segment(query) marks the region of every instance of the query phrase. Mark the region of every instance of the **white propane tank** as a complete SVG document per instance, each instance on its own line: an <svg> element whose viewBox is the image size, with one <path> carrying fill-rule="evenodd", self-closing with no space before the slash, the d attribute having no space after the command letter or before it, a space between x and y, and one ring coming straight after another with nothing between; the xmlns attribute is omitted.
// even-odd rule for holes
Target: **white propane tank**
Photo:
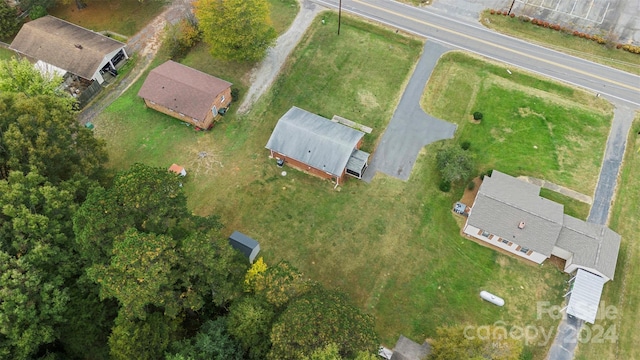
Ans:
<svg viewBox="0 0 640 360"><path fill-rule="evenodd" d="M501 298L486 291L481 291L480 294L481 298L498 306L504 306L505 301Z"/></svg>

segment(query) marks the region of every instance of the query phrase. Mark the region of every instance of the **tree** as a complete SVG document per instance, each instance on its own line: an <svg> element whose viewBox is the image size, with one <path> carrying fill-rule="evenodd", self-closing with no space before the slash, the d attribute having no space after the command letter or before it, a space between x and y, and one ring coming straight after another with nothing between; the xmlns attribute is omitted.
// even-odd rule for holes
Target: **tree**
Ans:
<svg viewBox="0 0 640 360"><path fill-rule="evenodd" d="M41 95L50 95L59 97L65 100L70 104L76 102L72 97L60 90L60 85L62 82L62 77L56 73L50 73L46 76L33 66L31 62L26 59L19 60L14 57L8 60L4 60L0 61L0 91L5 92L18 93L22 93L29 97L33 97Z"/></svg>
<svg viewBox="0 0 640 360"><path fill-rule="evenodd" d="M259 260L252 267L245 278L245 286L247 290L265 298L265 300L277 308L284 306L289 300L301 295L309 289L310 282L304 279L302 274L294 267L286 261L282 261L272 267L268 267L264 270L255 270L266 265Z"/></svg>
<svg viewBox="0 0 640 360"><path fill-rule="evenodd" d="M0 250L0 357L8 359L31 359L42 345L52 343L56 338L56 326L64 322L63 313L69 298L63 286L63 279L59 276L52 276L32 266L25 257L16 258Z"/></svg>
<svg viewBox="0 0 640 360"><path fill-rule="evenodd" d="M436 155L436 164L442 176L443 180L453 183L462 180L466 180L471 177L475 169L475 165L473 157L469 152L464 150L458 146L451 145L441 148Z"/></svg>
<svg viewBox="0 0 640 360"><path fill-rule="evenodd" d="M454 326L452 327L442 327L437 329L437 338L431 343L432 351L427 360L447 360L470 359L517 360L519 359L523 349L521 341L507 337L506 330L492 326L487 326L487 331L481 331L488 336L481 336L475 332L465 332L465 326Z"/></svg>
<svg viewBox="0 0 640 360"><path fill-rule="evenodd" d="M0 179L5 179L11 170L20 171L24 173L35 170L53 184L79 177L99 180L103 178L104 172L103 165L107 158L104 142L95 138L90 130L80 126L68 101L63 98L52 95L29 95L23 93L0 92L0 111L3 115L0 119Z"/></svg>
<svg viewBox="0 0 640 360"><path fill-rule="evenodd" d="M173 343L171 347L173 351L165 356L167 360L239 360L243 359L242 354L237 344L227 331L226 318L220 317L219 319L206 321L194 337Z"/></svg>
<svg viewBox="0 0 640 360"><path fill-rule="evenodd" d="M0 39L7 39L11 37L17 33L20 28L20 22L17 17L17 13L16 8L9 5L5 0L0 3Z"/></svg>
<svg viewBox="0 0 640 360"><path fill-rule="evenodd" d="M230 308L227 323L229 333L239 342L240 346L250 359L260 360L265 358L271 346L269 339L272 323L275 317L275 311L274 306L265 301L261 297L250 295L235 301Z"/></svg>
<svg viewBox="0 0 640 360"><path fill-rule="evenodd" d="M305 357L304 360L347 360L341 356L340 357L338 346L332 343L322 348L315 350L309 357ZM352 360L378 360L381 358L376 355L371 353L363 352L359 352L357 356Z"/></svg>
<svg viewBox="0 0 640 360"><path fill-rule="evenodd" d="M316 285L312 290L291 302L279 317L272 328L271 335L272 348L268 355L268 359L300 359L311 355L318 349L333 344L337 346L341 357L353 358L361 351L372 353L377 349L378 341L372 317L363 313L357 308L349 303L343 294L325 290Z"/></svg>
<svg viewBox="0 0 640 360"><path fill-rule="evenodd" d="M114 327L108 341L109 345L111 358L118 360L128 360L132 359L143 360L150 360L161 359L164 352L169 344L171 334L175 329L175 323L160 313L154 312L149 315L145 320L135 319L120 315L116 320Z"/></svg>
<svg viewBox="0 0 640 360"><path fill-rule="evenodd" d="M226 60L249 62L258 61L264 57L268 48L276 43L277 34L271 23L269 11L269 3L265 0L198 0L195 4L195 12L205 42L209 44L211 53L214 57Z"/></svg>

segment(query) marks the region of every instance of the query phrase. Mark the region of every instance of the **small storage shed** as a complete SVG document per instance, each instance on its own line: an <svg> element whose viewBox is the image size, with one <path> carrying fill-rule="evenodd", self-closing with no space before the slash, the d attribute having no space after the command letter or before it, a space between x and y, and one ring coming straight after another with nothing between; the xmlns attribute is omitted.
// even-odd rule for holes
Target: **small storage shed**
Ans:
<svg viewBox="0 0 640 360"><path fill-rule="evenodd" d="M235 249L241 252L249 259L250 263L254 263L253 262L260 250L260 246L258 242L244 234L237 231L234 231L229 238L230 245Z"/></svg>
<svg viewBox="0 0 640 360"><path fill-rule="evenodd" d="M187 173L184 167L181 166L174 163L174 164L171 165L168 170L171 172L172 172L183 177L187 175Z"/></svg>

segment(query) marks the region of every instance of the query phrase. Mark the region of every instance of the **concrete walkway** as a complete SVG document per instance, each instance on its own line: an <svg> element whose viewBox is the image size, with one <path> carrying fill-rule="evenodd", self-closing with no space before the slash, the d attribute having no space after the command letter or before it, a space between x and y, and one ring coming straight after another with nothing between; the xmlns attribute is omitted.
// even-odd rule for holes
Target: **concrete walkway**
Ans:
<svg viewBox="0 0 640 360"><path fill-rule="evenodd" d="M452 138L456 129L456 125L427 115L420 107L420 100L425 86L439 58L450 49L432 41L427 41L420 59L406 88L392 118L389 123L375 151L370 164L363 177L364 181L371 182L376 173L380 172L405 181L409 179L413 167L420 151L424 146L439 140Z"/></svg>
<svg viewBox="0 0 640 360"><path fill-rule="evenodd" d="M568 188L549 182L545 180L531 177L527 176L520 176L517 178L529 183L534 184L572 198L577 200L591 205L593 201L591 197Z"/></svg>
<svg viewBox="0 0 640 360"><path fill-rule="evenodd" d="M587 221L599 224L606 224L608 220L610 208L614 196L618 175L624 155L626 147L626 140L634 118L635 110L626 105L618 104L614 102L615 108L613 121L607 142L603 161L599 177L594 196L593 204L590 211Z"/></svg>

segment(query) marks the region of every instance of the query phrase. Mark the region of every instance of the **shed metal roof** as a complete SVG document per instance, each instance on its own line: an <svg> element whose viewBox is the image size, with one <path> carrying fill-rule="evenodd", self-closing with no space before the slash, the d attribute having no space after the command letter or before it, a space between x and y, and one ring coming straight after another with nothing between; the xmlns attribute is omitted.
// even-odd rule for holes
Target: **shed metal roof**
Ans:
<svg viewBox="0 0 640 360"><path fill-rule="evenodd" d="M275 127L266 145L267 149L274 151L335 176L340 176L343 172L351 155L364 133L338 123L333 122L325 118L294 106L281 117Z"/></svg>
<svg viewBox="0 0 640 360"><path fill-rule="evenodd" d="M566 310L567 314L574 316L587 322L593 324L596 318L599 304L605 280L601 277L584 270L578 269L573 285Z"/></svg>
<svg viewBox="0 0 640 360"><path fill-rule="evenodd" d="M125 44L100 34L52 16L47 15L24 24L10 45L10 49L34 59L42 61L87 79L91 79L101 64L105 56L118 49L123 48Z"/></svg>
<svg viewBox="0 0 640 360"><path fill-rule="evenodd" d="M259 243L255 240L242 233L238 231L234 231L229 238L231 246L237 250L243 253L246 257L250 257L252 250L259 246Z"/></svg>

